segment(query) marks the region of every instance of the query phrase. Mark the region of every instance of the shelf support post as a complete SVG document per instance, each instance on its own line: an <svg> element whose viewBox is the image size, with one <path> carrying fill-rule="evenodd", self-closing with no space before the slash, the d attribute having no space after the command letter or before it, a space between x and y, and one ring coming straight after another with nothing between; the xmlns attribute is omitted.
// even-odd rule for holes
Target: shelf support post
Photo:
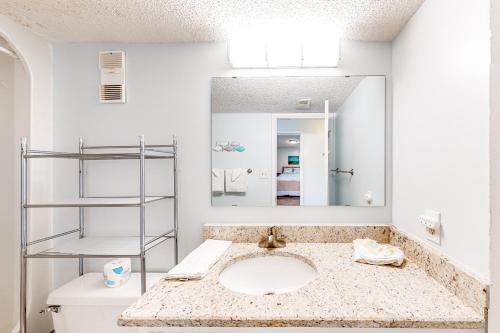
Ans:
<svg viewBox="0 0 500 333"><path fill-rule="evenodd" d="M84 198L84 161L81 157L79 160L79 198ZM79 239L84 238L84 231L85 227L84 222L84 208L79 206ZM79 274L81 277L84 273L84 259L79 257ZM83 139L81 136L79 139L79 154L82 155L83 153Z"/></svg>
<svg viewBox="0 0 500 333"><path fill-rule="evenodd" d="M28 236L27 227L27 209L25 206L27 203L27 160L25 156L28 150L27 139L22 137L21 144L20 168L21 186L20 198L21 216L21 225L20 267L20 333L26 333L27 329L27 269L27 240Z"/></svg>
<svg viewBox="0 0 500 333"><path fill-rule="evenodd" d="M144 135L141 135L140 138L140 259L141 281L141 294L144 294L146 290L146 276L145 253L145 150Z"/></svg>
<svg viewBox="0 0 500 333"><path fill-rule="evenodd" d="M174 257L175 265L177 265L179 261L178 248L178 193L177 170L177 138L173 135L173 175L174 197L174 253Z"/></svg>

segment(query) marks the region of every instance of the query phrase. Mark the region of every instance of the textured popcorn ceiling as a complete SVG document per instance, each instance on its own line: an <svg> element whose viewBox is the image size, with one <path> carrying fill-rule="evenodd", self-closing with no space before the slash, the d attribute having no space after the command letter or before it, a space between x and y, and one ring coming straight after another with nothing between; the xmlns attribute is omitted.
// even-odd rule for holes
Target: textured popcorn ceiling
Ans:
<svg viewBox="0 0 500 333"><path fill-rule="evenodd" d="M293 113L302 112L313 113L324 112L324 102L327 98L330 102L330 111L335 112L358 85L364 77L359 76L351 77L275 77L253 78L213 78L212 83L212 113ZM295 108L298 99L312 98L312 106L310 110L299 110Z"/></svg>
<svg viewBox="0 0 500 333"><path fill-rule="evenodd" d="M295 25L332 23L336 25L342 39L373 41L391 41L398 33L424 0L302 0L298 1L284 0L0 0L0 13L9 16L37 33L54 41L83 42L209 42L229 39L230 33L236 29L265 24L278 24L283 23Z"/></svg>

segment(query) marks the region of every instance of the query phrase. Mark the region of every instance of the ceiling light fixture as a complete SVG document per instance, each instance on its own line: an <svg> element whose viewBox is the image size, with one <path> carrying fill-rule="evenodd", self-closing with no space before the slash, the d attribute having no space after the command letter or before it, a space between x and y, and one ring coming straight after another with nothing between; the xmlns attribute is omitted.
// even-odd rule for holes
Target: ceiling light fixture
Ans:
<svg viewBox="0 0 500 333"><path fill-rule="evenodd" d="M291 26L283 25L279 26L269 26L262 30L254 29L234 33L229 43L229 57L232 68L289 68L322 67L336 67L340 57L340 44L338 36L334 27L325 25L312 26L296 28Z"/></svg>
<svg viewBox="0 0 500 333"><path fill-rule="evenodd" d="M302 46L301 37L297 38L297 34L292 27L281 27L269 29L268 35L266 39L266 49L267 63L268 67L301 67L302 63Z"/></svg>
<svg viewBox="0 0 500 333"><path fill-rule="evenodd" d="M244 32L237 32L231 39L229 46L229 55L231 66L235 68L260 68L267 67L266 56L266 42L257 31L248 31Z"/></svg>

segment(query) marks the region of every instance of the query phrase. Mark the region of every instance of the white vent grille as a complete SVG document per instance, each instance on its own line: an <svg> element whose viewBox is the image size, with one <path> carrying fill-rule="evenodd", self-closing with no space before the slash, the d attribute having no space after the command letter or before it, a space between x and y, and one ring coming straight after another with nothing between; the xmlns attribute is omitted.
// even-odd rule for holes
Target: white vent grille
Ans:
<svg viewBox="0 0 500 333"><path fill-rule="evenodd" d="M296 105L296 109L301 110L310 110L312 101L311 99L301 99L297 101Z"/></svg>
<svg viewBox="0 0 500 333"><path fill-rule="evenodd" d="M100 92L101 100L108 101L120 101L122 100L123 90L123 85L101 85Z"/></svg>
<svg viewBox="0 0 500 333"><path fill-rule="evenodd" d="M110 52L101 52L100 55L100 68L111 69L120 68L124 67L124 53L121 51L112 51Z"/></svg>
<svg viewBox="0 0 500 333"><path fill-rule="evenodd" d="M125 53L122 51L103 51L99 53L99 65L101 72L100 97L100 103L125 103L126 99L125 98L126 85L125 76Z"/></svg>

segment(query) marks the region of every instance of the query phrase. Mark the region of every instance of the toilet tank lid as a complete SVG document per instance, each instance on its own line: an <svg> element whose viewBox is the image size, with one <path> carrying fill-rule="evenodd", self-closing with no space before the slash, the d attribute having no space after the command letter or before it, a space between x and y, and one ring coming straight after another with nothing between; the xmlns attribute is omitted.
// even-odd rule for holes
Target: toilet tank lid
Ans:
<svg viewBox="0 0 500 333"><path fill-rule="evenodd" d="M140 288L140 273L133 273L127 283L121 286L114 288L105 287L102 273L87 273L77 278L54 290L49 295L47 301L48 305L97 306L128 306L135 302L141 295ZM162 273L147 273L146 280L148 288L160 280L166 274Z"/></svg>

